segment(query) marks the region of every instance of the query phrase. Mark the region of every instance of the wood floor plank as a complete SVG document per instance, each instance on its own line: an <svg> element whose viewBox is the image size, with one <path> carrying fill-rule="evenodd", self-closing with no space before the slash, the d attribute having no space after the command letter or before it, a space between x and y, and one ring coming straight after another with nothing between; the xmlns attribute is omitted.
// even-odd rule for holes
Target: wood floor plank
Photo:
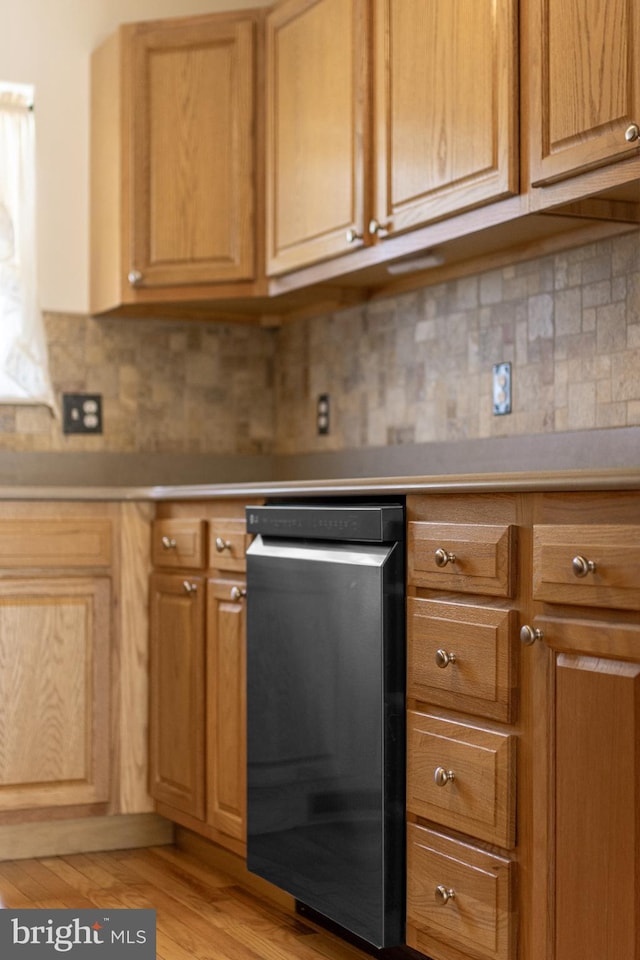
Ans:
<svg viewBox="0 0 640 960"><path fill-rule="evenodd" d="M46 888L38 881L34 879L29 875L27 866L29 861L24 861L10 862L6 861L0 864L0 876L5 878L29 900L34 901L46 900L48 897Z"/></svg>
<svg viewBox="0 0 640 960"><path fill-rule="evenodd" d="M103 910L146 908L156 910L156 960L369 960L368 956L349 944L264 898L261 891L246 888L239 880L173 846L71 855L0 863L0 903L11 908L73 909L96 908Z"/></svg>

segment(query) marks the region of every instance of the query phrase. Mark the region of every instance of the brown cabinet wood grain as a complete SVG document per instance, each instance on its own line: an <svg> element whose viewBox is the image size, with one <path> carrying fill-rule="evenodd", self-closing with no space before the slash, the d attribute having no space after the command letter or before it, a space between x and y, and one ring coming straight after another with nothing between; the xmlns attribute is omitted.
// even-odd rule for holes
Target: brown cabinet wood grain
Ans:
<svg viewBox="0 0 640 960"><path fill-rule="evenodd" d="M278 275L325 260L518 192L517 57L517 21L515 0L455 0L376 0L371 4L358 0L283 0L269 14L267 32L267 274Z"/></svg>
<svg viewBox="0 0 640 960"><path fill-rule="evenodd" d="M246 609L245 602L246 586L244 580L216 578L208 581L207 612L207 763L208 767L207 820L222 833L244 842L246 823Z"/></svg>
<svg viewBox="0 0 640 960"><path fill-rule="evenodd" d="M529 53L529 71L528 84L531 140L530 173L532 183L537 186L576 175L594 168L638 156L640 140L627 138L627 129L640 123L640 64L637 53L640 46L640 11L634 0L570 0L528 0L529 22L524 37Z"/></svg>
<svg viewBox="0 0 640 960"><path fill-rule="evenodd" d="M375 43L373 64L375 97L375 196L373 216L379 225L382 238L518 192L517 93L517 4L512 0L374 0Z"/></svg>
<svg viewBox="0 0 640 960"><path fill-rule="evenodd" d="M410 521L408 528L408 572L409 582L417 586L428 587L455 592L482 594L505 597L511 596L514 582L514 543L515 531L510 525L448 523Z"/></svg>
<svg viewBox="0 0 640 960"><path fill-rule="evenodd" d="M188 576L172 573L156 573L151 575L150 592L150 787L153 798L160 802L202 820L205 814L205 779L204 756L205 734L205 582L202 576Z"/></svg>
<svg viewBox="0 0 640 960"><path fill-rule="evenodd" d="M158 505L152 540L152 557L161 571L151 577L153 603L151 620L152 678L150 725L153 756L151 790L159 813L243 857L245 850L246 816L246 584L245 580L247 537L244 500L168 502ZM162 543L163 536L176 543L168 549Z"/></svg>
<svg viewBox="0 0 640 960"><path fill-rule="evenodd" d="M534 570L533 595L535 599L558 603L640 610L640 526L616 524L581 525L567 524L563 525L535 525L534 530Z"/></svg>
<svg viewBox="0 0 640 960"><path fill-rule="evenodd" d="M95 52L92 59L91 208L91 312L115 311L125 305L208 299L252 293L260 272L261 193L258 188L258 50L262 19L260 11L240 11L236 13L168 19L124 25Z"/></svg>
<svg viewBox="0 0 640 960"><path fill-rule="evenodd" d="M40 576L0 580L0 790L0 812L66 806L104 804L110 799L110 739L109 732L111 689L110 648L111 583L107 577Z"/></svg>
<svg viewBox="0 0 640 960"><path fill-rule="evenodd" d="M514 611L477 604L446 602L434 599L409 597L407 603L407 695L422 701L509 722L513 713L517 682L518 650L514 643Z"/></svg>
<svg viewBox="0 0 640 960"><path fill-rule="evenodd" d="M348 230L361 239L365 231L365 157L367 129L367 76L368 24L366 0L286 0L272 8L267 19L266 46L267 77L266 176L267 228L267 274L275 275L349 251Z"/></svg>
<svg viewBox="0 0 640 960"><path fill-rule="evenodd" d="M640 823L638 816L640 713L640 634L637 567L640 528L634 524L638 506L627 498L603 495L600 499L568 497L565 515L559 500L540 505L540 521L533 531L533 591L530 645L522 654L533 675L532 694L539 708L539 722L533 727L533 821L537 835L532 850L532 898L540 907L538 921L532 925L531 955L551 960L575 960L588 954L606 960L622 957L640 960L640 942L637 906L640 896ZM593 569L572 562L576 556L594 562ZM576 523L580 500L584 500L583 523Z"/></svg>
<svg viewBox="0 0 640 960"><path fill-rule="evenodd" d="M491 960L510 960L514 957L513 878L513 865L509 860L416 824L408 824L407 851L408 865L407 908L407 941L410 946L434 958L482 957Z"/></svg>
<svg viewBox="0 0 640 960"><path fill-rule="evenodd" d="M407 719L407 811L509 850L515 845L515 737L511 734L428 713L409 711Z"/></svg>

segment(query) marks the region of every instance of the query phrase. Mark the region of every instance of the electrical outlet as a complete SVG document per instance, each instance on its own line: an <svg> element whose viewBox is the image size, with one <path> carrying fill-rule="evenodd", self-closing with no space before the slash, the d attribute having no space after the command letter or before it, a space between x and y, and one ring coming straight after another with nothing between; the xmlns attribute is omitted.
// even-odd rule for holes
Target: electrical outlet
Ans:
<svg viewBox="0 0 640 960"><path fill-rule="evenodd" d="M511 413L511 388L512 384L511 371L511 365L508 361L493 366L493 415L502 415Z"/></svg>
<svg viewBox="0 0 640 960"><path fill-rule="evenodd" d="M325 394L318 395L317 406L317 435L326 435L329 433L330 421L329 412L330 408L329 401L329 394Z"/></svg>
<svg viewBox="0 0 640 960"><path fill-rule="evenodd" d="M95 394L63 394L63 434L102 434L102 396Z"/></svg>

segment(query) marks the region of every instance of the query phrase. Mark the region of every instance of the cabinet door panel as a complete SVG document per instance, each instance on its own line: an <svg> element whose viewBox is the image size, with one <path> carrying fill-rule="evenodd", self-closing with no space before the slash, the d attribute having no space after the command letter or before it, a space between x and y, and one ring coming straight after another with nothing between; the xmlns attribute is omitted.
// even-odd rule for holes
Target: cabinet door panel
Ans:
<svg viewBox="0 0 640 960"><path fill-rule="evenodd" d="M352 227L362 234L364 226L364 142L366 19L362 0L296 0L277 6L267 20L267 273L276 274L347 251L346 231Z"/></svg>
<svg viewBox="0 0 640 960"><path fill-rule="evenodd" d="M638 817L638 799L640 787L640 760L637 749L640 738L640 664L619 662L561 654L556 659L555 790L555 848L553 854L556 894L555 929L555 960L580 960L588 956L609 960L639 957L640 931L637 906L640 901L640 823ZM576 723L581 727L576 737Z"/></svg>
<svg viewBox="0 0 640 960"><path fill-rule="evenodd" d="M150 634L151 638L151 715L150 746L151 794L157 800L202 820L205 812L204 755L204 726L205 668L203 579L199 577L184 578L179 575L154 574L151 578Z"/></svg>
<svg viewBox="0 0 640 960"><path fill-rule="evenodd" d="M531 178L533 185L548 183L606 163L638 154L638 143L626 142L625 131L631 123L640 123L640 12L636 0L534 0L531 4L531 23L526 35L530 44Z"/></svg>
<svg viewBox="0 0 640 960"><path fill-rule="evenodd" d="M254 24L248 22L200 22L139 27L133 38L133 88L136 98L132 121L133 194L132 227L133 263L125 268L138 270L145 286L251 279L254 273L253 251L254 215Z"/></svg>
<svg viewBox="0 0 640 960"><path fill-rule="evenodd" d="M209 581L207 605L208 629L208 682L207 711L209 788L208 793L208 821L222 832L240 840L245 840L246 745L246 650L245 639L246 627L245 604L242 594L245 584L241 581L217 579Z"/></svg>
<svg viewBox="0 0 640 960"><path fill-rule="evenodd" d="M392 233L514 193L518 191L516 123L517 95L517 21L514 0L376 0L375 49L376 156L377 176L376 218Z"/></svg>
<svg viewBox="0 0 640 960"><path fill-rule="evenodd" d="M103 802L109 800L109 690L110 582L105 578L83 579L2 580L0 591L0 810Z"/></svg>

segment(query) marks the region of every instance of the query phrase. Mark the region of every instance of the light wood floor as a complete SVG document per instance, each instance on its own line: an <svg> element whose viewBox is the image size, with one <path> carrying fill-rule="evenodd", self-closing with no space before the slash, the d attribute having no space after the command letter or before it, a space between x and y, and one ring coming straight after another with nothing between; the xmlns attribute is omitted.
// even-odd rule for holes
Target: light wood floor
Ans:
<svg viewBox="0 0 640 960"><path fill-rule="evenodd" d="M0 897L5 907L79 908L154 908L157 912L157 960L371 960L365 954L239 885L238 881L173 846L0 862Z"/></svg>

